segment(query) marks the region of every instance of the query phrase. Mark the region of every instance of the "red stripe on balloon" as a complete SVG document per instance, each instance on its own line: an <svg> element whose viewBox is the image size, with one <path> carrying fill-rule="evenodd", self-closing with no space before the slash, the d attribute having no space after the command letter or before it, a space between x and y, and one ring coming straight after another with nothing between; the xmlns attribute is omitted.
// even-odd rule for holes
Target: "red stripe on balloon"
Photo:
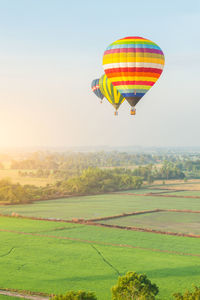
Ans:
<svg viewBox="0 0 200 300"><path fill-rule="evenodd" d="M105 70L106 74L117 72L142 72L147 73L145 72L156 73L160 74L162 73L162 69L153 68L149 68L135 67L128 67L124 68L113 68L107 69Z"/></svg>

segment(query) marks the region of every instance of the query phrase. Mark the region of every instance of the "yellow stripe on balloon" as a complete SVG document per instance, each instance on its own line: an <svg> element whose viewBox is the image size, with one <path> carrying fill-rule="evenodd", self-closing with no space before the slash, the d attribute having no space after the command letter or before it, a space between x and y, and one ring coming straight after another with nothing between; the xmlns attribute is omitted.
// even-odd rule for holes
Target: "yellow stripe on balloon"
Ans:
<svg viewBox="0 0 200 300"><path fill-rule="evenodd" d="M109 59L117 58L120 59L124 57L128 58L133 57L143 57L147 58L149 57L153 58L160 59L164 60L164 56L160 54L154 53L148 53L138 52L134 53L136 52L130 52L126 53L120 52L122 53L114 53L106 54L105 57L106 59L110 58Z"/></svg>
<svg viewBox="0 0 200 300"><path fill-rule="evenodd" d="M156 82L157 81L157 77L145 77L137 76L137 81L145 81ZM120 81L122 81L122 77L113 77L113 81L115 82ZM131 82L132 80L132 76L130 80ZM131 76L126 76L126 78L129 77Z"/></svg>

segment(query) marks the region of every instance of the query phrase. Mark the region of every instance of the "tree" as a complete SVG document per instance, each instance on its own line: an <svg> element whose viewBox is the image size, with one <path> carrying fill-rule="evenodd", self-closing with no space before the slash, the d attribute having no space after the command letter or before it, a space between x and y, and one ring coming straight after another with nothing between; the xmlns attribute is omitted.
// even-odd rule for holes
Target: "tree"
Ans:
<svg viewBox="0 0 200 300"><path fill-rule="evenodd" d="M145 274L138 274L134 272L128 272L127 274L118 278L118 280L117 285L113 286L112 289L112 300L143 300L154 300L156 295L158 294L159 290L156 284L152 284Z"/></svg>
<svg viewBox="0 0 200 300"><path fill-rule="evenodd" d="M62 181L60 188L64 192L75 194L92 194L106 192L110 192L129 189L139 189L143 182L142 178L137 176L133 176L129 170L122 169L118 168L112 169L105 169L103 170L99 168L94 168L90 167L90 168L83 170L80 176L76 176L72 177L67 180Z"/></svg>
<svg viewBox="0 0 200 300"><path fill-rule="evenodd" d="M76 291L71 291L66 294L64 295L57 295L50 298L53 300L97 300L97 299L94 293L92 292L79 291L75 292Z"/></svg>
<svg viewBox="0 0 200 300"><path fill-rule="evenodd" d="M147 181L149 185L150 184L154 182L154 179L152 175L148 175Z"/></svg>
<svg viewBox="0 0 200 300"><path fill-rule="evenodd" d="M200 298L200 287L194 287L194 290L192 292L188 291L186 291L183 295L180 293L176 293L173 295L174 299L179 300L199 300Z"/></svg>

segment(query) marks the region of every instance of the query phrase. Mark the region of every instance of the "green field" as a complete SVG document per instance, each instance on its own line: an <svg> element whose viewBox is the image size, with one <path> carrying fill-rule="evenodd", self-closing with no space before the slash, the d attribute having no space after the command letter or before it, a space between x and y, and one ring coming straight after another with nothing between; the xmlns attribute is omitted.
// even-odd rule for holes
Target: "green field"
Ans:
<svg viewBox="0 0 200 300"><path fill-rule="evenodd" d="M199 285L200 267L199 239L142 232L69 223L50 221L40 221L18 218L0 217L0 234L1 238L0 257L0 288L7 288L50 293L63 293L69 290L75 290L82 289L95 291L99 300L107 300L111 298L110 287L116 283L118 276L115 270L102 259L98 252L123 275L128 271L134 271L147 274L149 278L160 287L160 299L165 300L172 299L171 295L175 292L191 288L192 284ZM63 199L33 202L32 204L0 206L0 214L7 214L17 213L26 216L41 217L51 219L61 219L70 220L76 218L82 218L86 219L110 216L130 212L155 209L179 209L200 210L200 199L181 198L180 194L187 192L177 192L169 193L180 195L178 198L168 197L127 195L127 193L135 193L142 194L152 192L157 194L160 190L141 189L128 191L121 194L117 193L93 196L73 197ZM100 222L125 226L146 227L159 230L200 234L199 214L191 213L159 212L113 219ZM188 195L192 195L192 191L188 190ZM8 298L0 295L3 300Z"/></svg>
<svg viewBox="0 0 200 300"><path fill-rule="evenodd" d="M158 208L163 209L185 209L200 210L200 199L175 198L169 197L140 196L112 194L107 194L103 195L90 196L78 197L74 197L62 199L35 202L31 204L0 206L0 213L6 214L10 214L13 212L26 216L32 216L48 218L56 218L68 220L75 218L82 218L86 219L102 217L137 211L156 209Z"/></svg>
<svg viewBox="0 0 200 300"><path fill-rule="evenodd" d="M16 232L0 232L1 239L0 258L1 262L0 283L0 287L51 293L62 293L72 289L76 290L79 289L92 290L96 292L99 300L110 300L110 288L116 281L118 276L115 271L105 262L92 246L93 245L103 256L108 261L122 274L130 270L146 273L153 282L157 283L160 288L160 295L161 299L171 299L170 295L175 291L191 287L192 283L199 284L200 268L200 257L190 256L172 253L170 251L175 251L194 255L199 253L199 240L190 238L158 235L149 233L136 232L82 225L58 222L37 221L2 217L0 219L0 230L11 230ZM136 247L141 247L141 249L128 248L126 245ZM63 239L65 238L80 239L75 241ZM30 236L28 233L36 234ZM19 234L24 232L28 234ZM160 251L169 251L169 253L165 252ZM91 240L91 244L87 242ZM8 254L11 249L13 250Z"/></svg>
<svg viewBox="0 0 200 300"><path fill-rule="evenodd" d="M27 220L22 219L18 218L14 218L0 217L0 229L13 230L21 232L47 235L51 235L62 238L65 237L95 241L100 243L105 242L105 243L129 245L136 247L151 249L157 249L163 251L167 250L168 251L172 250L178 252L197 254L199 254L199 239L179 237L142 232L122 230L118 229L107 228L68 223L58 222ZM171 248L171 244L173 244L173 249Z"/></svg>
<svg viewBox="0 0 200 300"><path fill-rule="evenodd" d="M196 213L164 212L155 212L157 213L152 213L136 215L106 220L100 221L100 223L114 225L139 227L142 228L147 228L155 230L167 231L180 233L193 234L200 235L200 214Z"/></svg>

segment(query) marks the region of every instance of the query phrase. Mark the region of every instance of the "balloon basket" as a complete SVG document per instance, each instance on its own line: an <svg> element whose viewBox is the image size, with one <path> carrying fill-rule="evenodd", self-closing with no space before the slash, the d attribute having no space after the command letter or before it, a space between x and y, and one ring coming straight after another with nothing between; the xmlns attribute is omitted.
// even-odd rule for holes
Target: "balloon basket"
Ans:
<svg viewBox="0 0 200 300"><path fill-rule="evenodd" d="M115 116L118 116L118 112L116 110L114 113Z"/></svg>
<svg viewBox="0 0 200 300"><path fill-rule="evenodd" d="M130 114L132 115L136 115L136 109L131 109Z"/></svg>

